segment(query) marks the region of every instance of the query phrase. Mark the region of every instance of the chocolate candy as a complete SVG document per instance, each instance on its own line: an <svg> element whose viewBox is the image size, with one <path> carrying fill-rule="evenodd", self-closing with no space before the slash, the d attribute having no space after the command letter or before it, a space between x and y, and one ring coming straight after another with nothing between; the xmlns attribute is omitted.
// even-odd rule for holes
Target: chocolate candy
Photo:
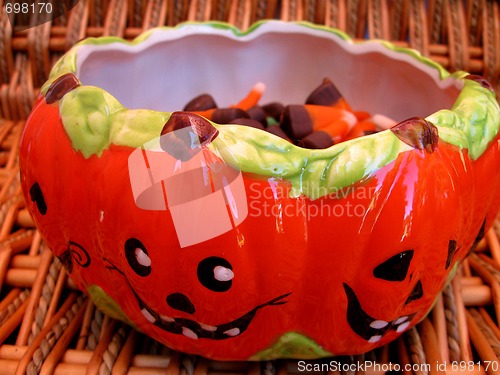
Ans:
<svg viewBox="0 0 500 375"><path fill-rule="evenodd" d="M247 126L252 127L263 130L265 129L263 125L260 122L250 118L240 118L232 120L228 123L233 124L235 124Z"/></svg>
<svg viewBox="0 0 500 375"><path fill-rule="evenodd" d="M281 126L283 130L288 136L291 140L295 142L300 140L305 137L313 131L313 126L312 121L306 109L303 105L290 105L285 108L281 117Z"/></svg>
<svg viewBox="0 0 500 375"><path fill-rule="evenodd" d="M272 102L262 106L262 108L268 117L272 117L273 118L277 121L279 122L283 111L285 107L281 103L277 102Z"/></svg>
<svg viewBox="0 0 500 375"><path fill-rule="evenodd" d="M305 104L284 106L281 102L269 102L263 106L259 105L259 101L264 90L264 83L258 83L254 86L248 95L231 107L218 108L213 97L208 94L199 95L186 104L182 113L197 112L211 121L220 124L234 124L252 127L267 131L301 147L313 149L322 149L330 147L335 143L373 134L392 127L396 122L384 116L377 114L370 118L370 114L362 112L353 112L337 88L330 79L324 78L320 85L314 89L306 99ZM431 127L419 124L415 127L404 124L391 130L405 142L417 148L432 152L435 147L434 136ZM196 133L202 145L217 135L212 135L210 131L194 129L190 133ZM342 121L349 123L349 135L343 134L337 126L337 119L345 127ZM178 121L191 122L191 126L198 121L179 115ZM482 83L481 77L472 76L468 77ZM349 115L349 122L341 116ZM164 132L175 130L165 127ZM355 132L351 127L356 124ZM181 139L185 144L188 139ZM419 122L414 120L411 124ZM367 123L362 122L367 119Z"/></svg>
<svg viewBox="0 0 500 375"><path fill-rule="evenodd" d="M315 131L302 139L298 142L298 146L311 149L322 149L327 148L333 145L334 143L330 135L323 131Z"/></svg>
<svg viewBox="0 0 500 375"><path fill-rule="evenodd" d="M313 91L307 98L305 104L312 104L317 105L332 106L338 102L338 100L342 98L342 96L338 90L332 82L327 78L325 78L320 86L313 90Z"/></svg>
<svg viewBox="0 0 500 375"><path fill-rule="evenodd" d="M290 140L287 135L281 128L279 125L272 125L274 126L269 126L266 130L270 133L271 133L286 140L290 141Z"/></svg>
<svg viewBox="0 0 500 375"><path fill-rule="evenodd" d="M467 79L472 80L477 82L483 87L490 90L490 91L495 92L493 87L491 83L485 78L484 77L479 75L470 74L465 77L465 79Z"/></svg>
<svg viewBox="0 0 500 375"><path fill-rule="evenodd" d="M266 114L262 107L258 106L253 106L247 110L248 114L250 118L259 122L265 127L268 125L267 118Z"/></svg>
<svg viewBox="0 0 500 375"><path fill-rule="evenodd" d="M207 94L202 94L194 98L189 102L186 104L183 110L186 111L202 111L210 109L217 108L217 103L216 105L215 101L211 95Z"/></svg>
<svg viewBox="0 0 500 375"><path fill-rule="evenodd" d="M215 110L212 115L212 121L219 124L225 124L229 123L233 120L240 118L250 118L247 112L239 108L233 108L230 107L226 108L220 108Z"/></svg>

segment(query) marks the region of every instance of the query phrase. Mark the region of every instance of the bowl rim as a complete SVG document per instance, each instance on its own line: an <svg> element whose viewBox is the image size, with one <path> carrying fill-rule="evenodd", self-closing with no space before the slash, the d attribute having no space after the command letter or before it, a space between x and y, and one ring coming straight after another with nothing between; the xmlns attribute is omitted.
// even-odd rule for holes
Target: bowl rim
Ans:
<svg viewBox="0 0 500 375"><path fill-rule="evenodd" d="M262 20L254 23L246 30L242 30L231 24L221 21L186 21L173 26L165 26L152 28L142 33L130 41L118 36L105 36L85 38L72 46L52 68L47 81L42 87L42 91L47 90L47 84L52 81L55 75L60 75L60 70L69 71L76 73L89 55L104 48L123 51L130 53L139 53L150 47L155 43L177 39L187 36L208 34L213 35L218 35L240 41L252 40L265 33L271 32L290 33L288 32L306 33L310 35L321 37L331 37L346 44L339 44L341 48L348 49L351 53L361 54L369 52L396 53L390 57L401 59L421 69L415 62L423 65L425 72L434 78L437 72L439 81L451 80L445 84L461 86L460 78L468 73L461 71L451 73L438 63L413 48L399 46L389 41L381 39L354 39L341 30L335 28L303 21Z"/></svg>

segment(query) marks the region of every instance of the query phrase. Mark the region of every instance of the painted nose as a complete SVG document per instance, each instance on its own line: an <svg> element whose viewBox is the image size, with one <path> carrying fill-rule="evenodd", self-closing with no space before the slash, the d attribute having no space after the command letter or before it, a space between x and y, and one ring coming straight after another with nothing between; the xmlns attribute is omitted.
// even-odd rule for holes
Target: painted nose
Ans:
<svg viewBox="0 0 500 375"><path fill-rule="evenodd" d="M195 312L195 308L194 306L188 297L181 293L173 293L169 295L168 295L166 299L167 304L172 308L189 314L193 314Z"/></svg>

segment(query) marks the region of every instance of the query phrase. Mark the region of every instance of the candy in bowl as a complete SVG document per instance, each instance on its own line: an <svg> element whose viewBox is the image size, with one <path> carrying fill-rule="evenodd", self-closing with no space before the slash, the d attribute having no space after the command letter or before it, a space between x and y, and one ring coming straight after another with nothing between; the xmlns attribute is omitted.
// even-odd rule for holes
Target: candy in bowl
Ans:
<svg viewBox="0 0 500 375"><path fill-rule="evenodd" d="M313 358L365 352L390 342L420 321L428 312L460 262L490 227L499 208L499 109L493 90L484 79L461 72L452 74L413 51L382 42L353 43L341 32L307 23L260 22L244 32L222 23L194 24L151 30L130 43L113 37L85 40L76 45L55 65L31 113L22 138L20 156L22 183L28 207L45 241L66 268L76 286L86 292L99 308L176 350L222 360L254 360L278 358ZM218 109L237 111L240 100L254 86L246 101L256 97L265 110L264 125L252 126L215 116ZM353 130L375 114L395 120L395 125L353 136ZM323 102L315 96L335 84L333 100ZM270 103L285 103L278 117L270 115ZM324 112L341 114L334 121L317 113Z"/></svg>

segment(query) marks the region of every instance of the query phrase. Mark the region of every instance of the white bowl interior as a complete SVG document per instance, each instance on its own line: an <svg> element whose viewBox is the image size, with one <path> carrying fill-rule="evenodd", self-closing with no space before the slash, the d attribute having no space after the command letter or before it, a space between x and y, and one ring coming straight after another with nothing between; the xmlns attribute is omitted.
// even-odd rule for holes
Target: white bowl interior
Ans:
<svg viewBox="0 0 500 375"><path fill-rule="evenodd" d="M412 116L426 116L440 109L452 107L462 86L454 79L440 80L438 70L419 62L408 54L394 52L375 42L356 44L346 42L331 32L298 25L278 22L268 22L247 35L236 37L231 30L198 25L189 25L176 29L155 31L145 42L132 46L121 43L106 45L87 45L79 50L77 61L77 75L83 84L97 86L106 90L118 99L126 107L170 111L181 110L188 101L202 93L210 93L221 108L236 103L245 96L254 84L260 81L267 86L260 103L277 101L287 104L303 104L306 97L326 76L331 79L354 109L383 114L399 121Z"/></svg>

